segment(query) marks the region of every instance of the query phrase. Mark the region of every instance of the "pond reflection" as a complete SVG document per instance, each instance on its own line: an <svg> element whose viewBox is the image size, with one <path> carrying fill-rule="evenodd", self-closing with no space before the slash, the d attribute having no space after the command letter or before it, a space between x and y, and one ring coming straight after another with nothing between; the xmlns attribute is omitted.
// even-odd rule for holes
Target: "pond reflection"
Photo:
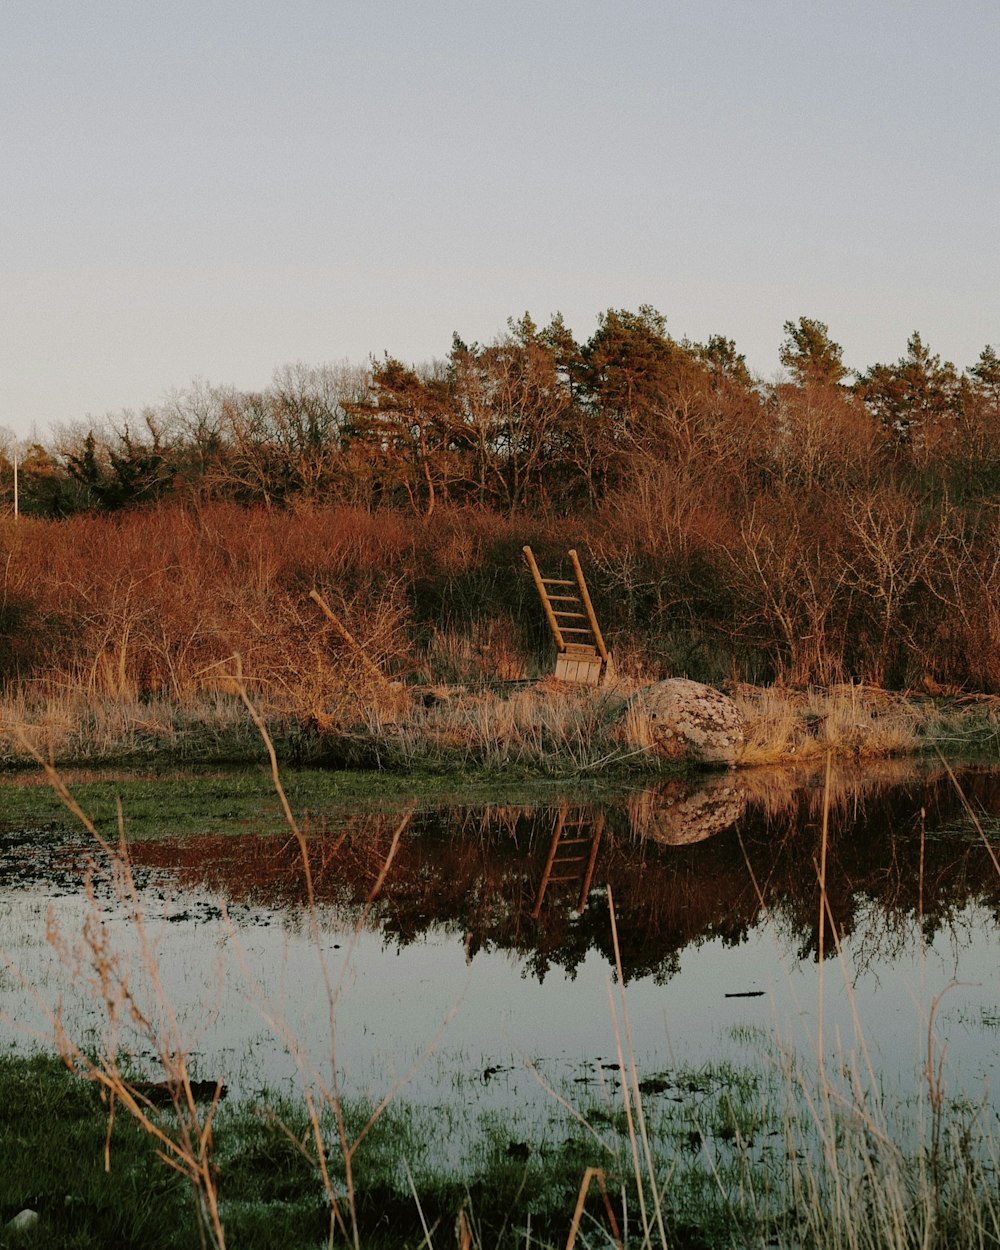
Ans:
<svg viewBox="0 0 1000 1250"><path fill-rule="evenodd" d="M492 806L422 810L411 813L366 923L399 948L438 928L461 936L470 957L487 948L516 952L528 973L542 980L552 966L571 973L592 949L614 965L604 886L614 891L625 980L651 975L661 982L675 973L683 947L714 937L736 945L769 913L778 913L795 936L800 958L815 958L819 950L817 879L824 801L822 773L759 770L692 781L667 781L606 802L575 803L570 796L546 806ZM963 799L943 768L918 776L904 763L889 762L878 770L833 769L828 800L827 894L835 932L828 933L822 947L828 957L836 954L836 940L852 934L886 953L903 925L917 917L926 941L969 903L1000 910L1000 877L992 851L965 813ZM307 902L300 851L294 839L227 835L136 843L131 850L134 864L170 872L183 887L205 887L233 903L299 908ZM335 828L323 829L321 813L312 813L308 847L317 902L335 905L347 919L359 915L388 857L399 814L357 814ZM999 844L1000 780L995 771L963 770L960 784L994 845Z"/></svg>
<svg viewBox="0 0 1000 1250"><path fill-rule="evenodd" d="M731 773L611 794L564 790L545 803L425 807L347 814L318 806L302 818L321 945L336 974L354 987L338 1006L337 1063L395 1071L463 1003L449 1030L448 1068L515 1071L519 1055L545 1056L562 1067L614 1060L604 1003L618 959L628 985L639 1061L655 1066L675 1047L703 1056L740 1030L812 1026L818 997L826 997L830 1034L847 1035L859 1010L873 1030L864 1043L906 1068L926 1045L928 1001L955 981L964 986L937 1019L949 1028L950 1053L974 1081L995 1079L1000 993L997 929L1000 922L1000 770L963 768L960 792L944 768L889 761L875 769L833 768L827 789L822 772L786 769ZM310 936L301 844L293 837L241 832L136 841L128 848L142 907L154 924L163 982L180 1011L194 1019L210 1000L201 1027L203 1064L239 1069L248 1046L269 1051L248 1067L272 1079L288 1077L290 1060L278 1042L263 1044L247 981L278 997L294 1034L328 1047L329 1020L317 1003L316 940ZM87 906L79 888L90 856L83 844L9 833L0 838L0 938L25 985L0 971L0 1011L22 1023L31 1016L30 990L69 1000L77 987L65 981L44 941L46 909L52 904L63 928L82 923ZM97 897L104 919L128 942L128 916L107 883ZM828 912L821 936L818 879L825 817ZM819 951L842 964L843 976L819 978ZM609 887L614 899L619 947L615 950L608 908ZM508 1074L506 1096L525 1099L525 1087ZM499 1097L495 1083L477 1092L478 1099Z"/></svg>

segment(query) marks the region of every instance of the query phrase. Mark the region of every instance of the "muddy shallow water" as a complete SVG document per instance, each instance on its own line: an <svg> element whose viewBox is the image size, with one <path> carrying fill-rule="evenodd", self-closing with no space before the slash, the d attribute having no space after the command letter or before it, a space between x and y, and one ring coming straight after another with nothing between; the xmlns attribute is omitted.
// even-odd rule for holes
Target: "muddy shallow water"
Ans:
<svg viewBox="0 0 1000 1250"><path fill-rule="evenodd" d="M0 826L0 1045L51 1045L54 1013L74 1040L99 1048L113 1036L156 1076L150 1032L160 1032L168 1003L198 1078L223 1078L234 1098L266 1087L293 1090L304 1069L328 1080L334 1066L348 1091L380 1098L405 1076L407 1098L465 1115L477 1110L545 1104L553 1087L571 1100L588 1098L613 1081L624 1022L617 966L621 965L628 1022L640 1073L650 1079L687 1065L795 1051L873 1066L882 1080L913 1090L926 1059L930 1018L952 1088L1000 1107L1000 769L964 768L957 775L979 827L943 766L896 762L863 772L835 767L830 779L825 845L823 774L757 771L668 784L583 802L569 789L539 805L421 807L344 816L313 809L305 822L314 905L311 912L300 844L286 834L238 832L141 840L129 845L135 891L80 834ZM137 1030L125 1011L111 1023L95 973L99 964L126 981L151 1029ZM828 905L822 928L818 876L825 872Z"/></svg>

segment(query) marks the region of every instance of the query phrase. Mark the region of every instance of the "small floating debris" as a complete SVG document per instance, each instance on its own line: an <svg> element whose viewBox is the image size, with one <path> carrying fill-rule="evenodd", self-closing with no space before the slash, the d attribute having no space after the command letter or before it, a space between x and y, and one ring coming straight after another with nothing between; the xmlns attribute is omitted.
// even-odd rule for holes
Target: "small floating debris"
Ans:
<svg viewBox="0 0 1000 1250"><path fill-rule="evenodd" d="M128 1087L153 1106L171 1106L177 1097L183 1093L182 1087L166 1081L149 1081L137 1080L128 1082ZM193 1099L197 1102L209 1102L226 1097L227 1090L225 1085L217 1085L216 1081L192 1079L188 1082Z"/></svg>

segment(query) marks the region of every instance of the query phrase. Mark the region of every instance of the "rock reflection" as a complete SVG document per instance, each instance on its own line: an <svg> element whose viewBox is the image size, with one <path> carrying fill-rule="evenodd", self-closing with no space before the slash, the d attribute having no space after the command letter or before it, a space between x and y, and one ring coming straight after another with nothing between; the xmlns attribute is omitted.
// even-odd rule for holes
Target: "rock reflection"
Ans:
<svg viewBox="0 0 1000 1250"><path fill-rule="evenodd" d="M782 770L725 774L697 788L672 781L607 802L574 803L569 796L551 805L429 809L415 812L401 839L383 887L366 920L392 944L407 945L432 928L453 933L472 958L482 949L516 952L526 970L541 980L553 965L571 975L591 949L613 962L604 886L614 888L624 975L668 979L677 969L683 948L715 938L737 945L770 912L792 931L803 958L817 958L819 943L816 871L824 802L823 773ZM835 937L854 934L855 950L888 953L917 920L928 939L972 901L1000 916L1000 875L945 771L916 773L911 763L889 762L873 770L833 769L829 795L828 897L834 928L824 936L823 950L832 952ZM137 843L132 849L135 864L168 870L184 886L207 886L232 902L265 904L295 915L306 903L299 849L294 841L264 836L220 836ZM351 923L359 917L387 857L398 815L358 814L326 830L314 813L308 843L317 901ZM1000 827L1000 773L966 769L960 781L995 845Z"/></svg>
<svg viewBox="0 0 1000 1250"><path fill-rule="evenodd" d="M683 846L703 841L733 826L744 814L747 804L747 792L737 774L731 773L708 780L664 782L648 788L631 797L627 803L628 817L633 830L666 845Z"/></svg>

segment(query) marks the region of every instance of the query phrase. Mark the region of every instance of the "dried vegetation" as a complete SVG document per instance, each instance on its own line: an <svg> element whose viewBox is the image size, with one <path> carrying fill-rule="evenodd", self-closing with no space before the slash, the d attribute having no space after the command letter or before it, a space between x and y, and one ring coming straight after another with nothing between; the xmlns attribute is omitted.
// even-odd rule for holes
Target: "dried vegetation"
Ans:
<svg viewBox="0 0 1000 1250"><path fill-rule="evenodd" d="M962 373L913 335L901 360L850 374L821 321L787 322L780 356L789 373L770 386L752 378L731 340L677 341L654 308L635 311L607 310L590 340L578 344L559 317L541 329L525 316L489 345L454 343L447 359L415 370L389 358L370 369L290 367L259 394L197 386L140 415L125 413L30 449L21 465L21 517L0 519L0 678L6 723L35 726L36 741L135 750L174 732L209 740L236 668L280 737L300 722L325 732L416 725L406 701L379 676L412 687L462 686L472 693L538 677L550 668L544 627L519 551L529 542L544 568L557 568L572 546L584 561L599 619L626 682L670 675L796 691L843 686L837 711L792 694L786 727L753 696L757 757L787 756L832 741L860 751L895 750L921 727L864 702L875 688L947 697L1000 694L1000 359L991 347ZM453 728L426 717L441 743L460 735L474 757L503 758L491 711L520 739L550 740L550 727L487 699ZM11 491L12 467L0 447L0 500Z"/></svg>
<svg viewBox="0 0 1000 1250"><path fill-rule="evenodd" d="M924 685L905 698L869 684L841 683L826 688L754 685L724 677L719 659L700 664L691 639L704 639L707 622L662 631L665 615L635 620L641 587L624 594L600 532L591 528L589 569L597 610L616 657L616 682L602 690L562 687L544 678L552 663L550 642L519 552L526 536L558 568L566 526L442 508L429 520L343 508L286 513L217 504L199 508L165 505L152 510L51 522L24 520L0 532L7 546L0 754L10 763L26 757L16 740L24 736L47 757L76 761L168 755L178 759L244 759L260 753L232 684L238 676L260 707L285 759L326 758L369 767L569 770L639 763L651 736L636 710L620 715L630 692L685 664L685 674L725 684L749 724L745 764L799 757L831 747L864 757L908 750L927 738L997 738L997 698L929 695ZM740 649L730 646L728 668L740 668Z"/></svg>

